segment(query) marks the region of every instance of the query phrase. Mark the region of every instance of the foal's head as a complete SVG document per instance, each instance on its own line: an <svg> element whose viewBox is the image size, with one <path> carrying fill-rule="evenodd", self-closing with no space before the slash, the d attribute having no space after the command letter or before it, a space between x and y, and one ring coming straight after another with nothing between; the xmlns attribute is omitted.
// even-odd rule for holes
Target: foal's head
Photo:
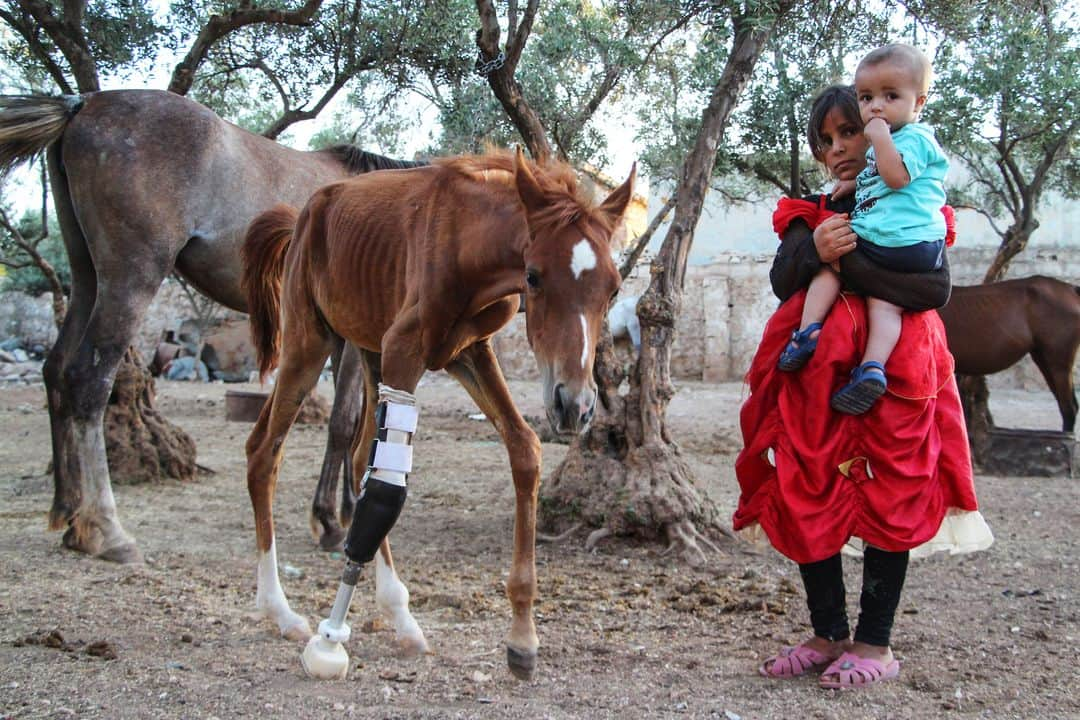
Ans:
<svg viewBox="0 0 1080 720"><path fill-rule="evenodd" d="M534 169L519 149L516 157L515 182L526 211L530 237L525 249L526 320L528 337L543 378L544 400L549 420L557 433L579 433L587 427L595 411L596 387L593 378L593 364L600 331L612 296L617 292L621 279L610 254L610 238L631 198L635 172L601 204L593 208L576 198L576 180L568 166Z"/></svg>

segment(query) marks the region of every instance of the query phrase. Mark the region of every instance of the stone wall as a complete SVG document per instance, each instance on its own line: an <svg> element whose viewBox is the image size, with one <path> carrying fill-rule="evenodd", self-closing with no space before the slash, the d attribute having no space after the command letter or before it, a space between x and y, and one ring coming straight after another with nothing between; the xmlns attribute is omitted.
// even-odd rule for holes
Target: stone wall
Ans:
<svg viewBox="0 0 1080 720"><path fill-rule="evenodd" d="M679 317L671 370L676 377L714 382L739 381L744 376L767 319L777 304L767 280L772 256L727 255L708 265L688 268L683 311ZM0 301L0 339L17 336L28 346L39 343L49 347L55 338L49 295L34 299L17 293L5 293ZM190 305L175 282L166 282L148 311L135 343L148 360L164 329L178 329L190 314ZM1044 274L1080 285L1080 250L1074 248L1030 248L1011 264L1010 277ZM508 378L536 378L535 362L525 340L524 315L519 314L493 342ZM995 253L994 247L969 247L950 250L954 283L963 285L978 284ZM1027 358L997 379L1005 385L1031 389L1046 387L1032 360ZM640 265L626 282L622 294L640 294L648 285L648 268ZM228 313L227 317L244 317L236 313Z"/></svg>
<svg viewBox="0 0 1080 720"><path fill-rule="evenodd" d="M45 294L36 298L17 292L0 293L0 340L15 336L28 348L38 343L50 348L57 336L57 330L52 318L51 295ZM133 344L140 352L147 363L151 360L155 349L165 330L180 331L186 322L190 322L194 314L188 299L178 284L171 280L166 280L148 309ZM217 314L222 319L247 318L244 314L222 309Z"/></svg>

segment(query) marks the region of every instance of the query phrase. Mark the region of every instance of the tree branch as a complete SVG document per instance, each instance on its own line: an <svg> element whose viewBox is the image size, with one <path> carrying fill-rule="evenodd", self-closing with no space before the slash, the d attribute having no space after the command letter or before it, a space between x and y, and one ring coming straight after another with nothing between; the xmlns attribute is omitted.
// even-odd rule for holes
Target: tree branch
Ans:
<svg viewBox="0 0 1080 720"><path fill-rule="evenodd" d="M317 117L330 101L348 82L355 74L355 72L338 76L311 109L288 109L266 130L262 134L265 138L276 139L286 129L293 124Z"/></svg>
<svg viewBox="0 0 1080 720"><path fill-rule="evenodd" d="M959 210L963 209L973 211L983 216L989 223L995 233L1000 237L1004 237L1004 231L996 224L995 219L988 211L981 207L963 203L953 204L954 209Z"/></svg>
<svg viewBox="0 0 1080 720"><path fill-rule="evenodd" d="M254 9L250 2L241 4L234 10L226 15L213 14L202 28L185 57L176 65L167 90L184 96L193 84L196 70L206 57L211 47L225 36L245 26L262 23L301 26L308 25L322 4L324 0L307 0L298 11L284 11L277 9ZM33 0L20 0L21 3Z"/></svg>
<svg viewBox="0 0 1080 720"><path fill-rule="evenodd" d="M64 4L66 16L65 20L61 20L55 16L51 4L42 0L17 0L20 8L35 20L60 50L71 67L79 92L98 91L100 87L95 60L90 53L81 23L86 0L66 0Z"/></svg>
<svg viewBox="0 0 1080 720"><path fill-rule="evenodd" d="M25 10L21 19L6 10L0 9L0 18L22 36L31 52L43 65L46 71L56 84L63 94L74 94L71 86L64 74L62 69L55 61L38 36L37 29L32 23L26 22L26 15Z"/></svg>
<svg viewBox="0 0 1080 720"><path fill-rule="evenodd" d="M673 192L650 223L644 233L635 240L635 244L624 257L619 270L621 278L625 280L636 265L644 250L653 236L677 202L677 195Z"/></svg>

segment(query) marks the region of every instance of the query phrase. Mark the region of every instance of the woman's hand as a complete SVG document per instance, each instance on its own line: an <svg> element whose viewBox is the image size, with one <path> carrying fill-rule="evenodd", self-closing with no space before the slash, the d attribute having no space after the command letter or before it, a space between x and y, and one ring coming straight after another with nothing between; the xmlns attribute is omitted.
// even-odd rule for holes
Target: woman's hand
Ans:
<svg viewBox="0 0 1080 720"><path fill-rule="evenodd" d="M821 222L814 231L813 236L816 249L821 262L830 264L856 248L856 234L850 227L848 214L835 214Z"/></svg>

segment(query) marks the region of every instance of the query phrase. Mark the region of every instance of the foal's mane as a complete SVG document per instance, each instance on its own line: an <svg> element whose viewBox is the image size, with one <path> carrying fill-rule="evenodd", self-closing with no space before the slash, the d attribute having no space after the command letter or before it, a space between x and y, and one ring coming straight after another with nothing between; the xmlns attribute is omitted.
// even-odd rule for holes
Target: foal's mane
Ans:
<svg viewBox="0 0 1080 720"><path fill-rule="evenodd" d="M530 214L529 222L535 230L558 231L575 223L594 224L606 235L610 235L615 223L607 213L598 212L579 184L577 174L570 165L558 160L549 160L543 164L525 159L544 197L547 206ZM432 164L449 172L465 176L475 181L496 183L515 188L515 156L506 151L494 150L482 155L467 155L433 159Z"/></svg>
<svg viewBox="0 0 1080 720"><path fill-rule="evenodd" d="M395 159L369 152L353 145L341 144L321 149L320 151L336 157L346 168L352 174L361 174L378 170L414 168L429 165L424 161L411 161Z"/></svg>

